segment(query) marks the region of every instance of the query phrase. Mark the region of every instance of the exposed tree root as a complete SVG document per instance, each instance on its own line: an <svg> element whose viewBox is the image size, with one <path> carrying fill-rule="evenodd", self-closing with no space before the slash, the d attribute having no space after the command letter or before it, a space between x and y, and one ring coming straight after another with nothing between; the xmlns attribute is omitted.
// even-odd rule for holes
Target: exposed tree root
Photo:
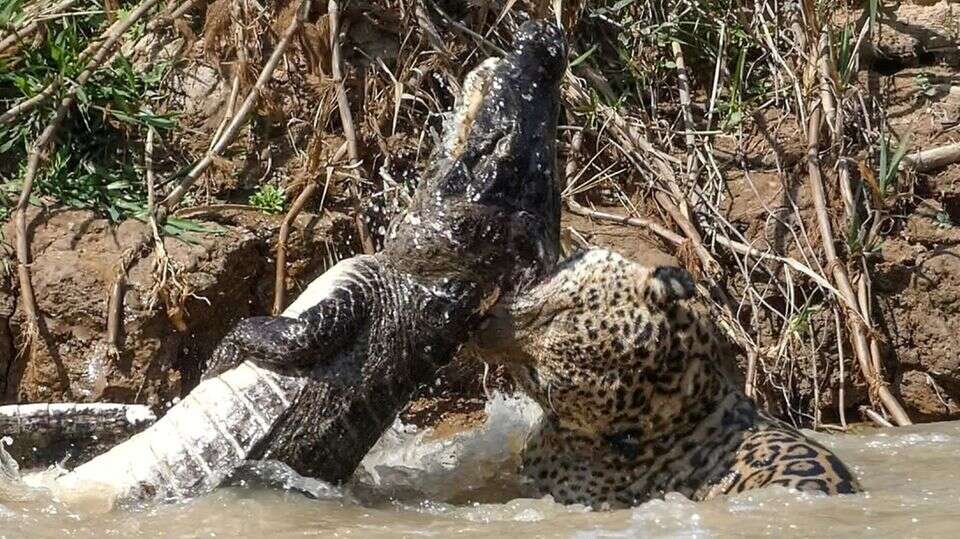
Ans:
<svg viewBox="0 0 960 539"><path fill-rule="evenodd" d="M278 316L286 306L286 247L290 226L301 212L306 204L313 196L318 187L317 183L311 181L300 194L286 214L280 228L277 244L274 299L272 310L273 316ZM327 167L324 189L325 193L333 175L333 163L339 161L347 151L347 146L345 143L333 156L331 165ZM321 202L321 212L323 207Z"/></svg>

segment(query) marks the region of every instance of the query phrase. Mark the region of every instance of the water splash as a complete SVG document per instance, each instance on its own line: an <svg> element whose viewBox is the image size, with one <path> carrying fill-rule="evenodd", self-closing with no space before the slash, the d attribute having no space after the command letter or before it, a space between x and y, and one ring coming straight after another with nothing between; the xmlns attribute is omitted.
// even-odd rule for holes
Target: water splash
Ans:
<svg viewBox="0 0 960 539"><path fill-rule="evenodd" d="M347 497L343 490L328 483L314 478L302 476L287 465L277 460L265 460L263 461L246 461L236 471L233 475L233 483L245 486L249 483L261 484L285 490L291 490L305 494L311 498L319 500L340 500Z"/></svg>
<svg viewBox="0 0 960 539"><path fill-rule="evenodd" d="M87 399L94 400L101 398L108 383L107 378L107 373L111 352L109 345L103 342L98 342L93 346L86 363L84 370L74 386L74 390L80 395Z"/></svg>
<svg viewBox="0 0 960 539"><path fill-rule="evenodd" d="M462 497L493 484L509 484L522 489L515 472L519 464L520 453L527 439L542 418L542 412L538 405L527 397L495 393L485 406L486 419L479 427L439 438L432 429L419 430L414 426L404 424L398 419L366 456L358 470L355 482L380 490L409 492L436 500L446 501Z"/></svg>
<svg viewBox="0 0 960 539"><path fill-rule="evenodd" d="M15 459L6 451L5 446L12 445L13 441L11 437L2 437L0 441L0 505L15 502L23 502L37 500L43 496L45 490L27 484L21 476L19 466Z"/></svg>

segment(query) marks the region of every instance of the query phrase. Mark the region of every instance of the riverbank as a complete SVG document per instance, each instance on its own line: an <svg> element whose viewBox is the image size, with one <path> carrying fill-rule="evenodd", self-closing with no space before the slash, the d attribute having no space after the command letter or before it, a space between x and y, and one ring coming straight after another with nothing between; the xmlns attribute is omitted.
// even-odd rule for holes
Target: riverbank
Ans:
<svg viewBox="0 0 960 539"><path fill-rule="evenodd" d="M0 387L4 402L107 401L147 403L160 413L195 384L208 352L237 320L285 305L314 277L340 258L377 248L385 223L402 209L429 157L437 128L465 73L505 42L519 22L545 8L521 3L471 8L462 3L314 4L298 15L299 0L258 7L246 2L221 0L178 3L119 2L120 10L81 9L84 3L27 3L7 24L20 29L15 40L0 32L0 207ZM921 159L917 152L956 145L960 112L954 3L906 3L872 14L840 1L806 14L721 2L664 12L657 2L562 5L575 65L564 85L562 147L565 246L599 244L639 260L682 264L697 275L714 301L714 313L740 348L750 391L773 413L799 425L840 427L863 420L866 409L886 421L927 421L960 418L960 337L954 328L960 303L960 166ZM403 416L424 425L479 417L485 398L482 363L459 360ZM30 173L31 147L48 156ZM486 388L509 386L501 373L492 373Z"/></svg>

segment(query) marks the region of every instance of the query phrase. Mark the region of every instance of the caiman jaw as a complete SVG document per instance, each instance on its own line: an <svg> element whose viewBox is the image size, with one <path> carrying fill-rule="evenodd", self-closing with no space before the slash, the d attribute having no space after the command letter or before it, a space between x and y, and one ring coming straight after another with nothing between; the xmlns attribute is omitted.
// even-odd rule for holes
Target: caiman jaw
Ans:
<svg viewBox="0 0 960 539"><path fill-rule="evenodd" d="M474 121L488 92L495 68L501 62L500 58L493 57L486 60L476 67L466 76L452 116L449 121L449 126L446 130L447 138L442 142L447 153L447 157L455 159L460 156L465 148Z"/></svg>

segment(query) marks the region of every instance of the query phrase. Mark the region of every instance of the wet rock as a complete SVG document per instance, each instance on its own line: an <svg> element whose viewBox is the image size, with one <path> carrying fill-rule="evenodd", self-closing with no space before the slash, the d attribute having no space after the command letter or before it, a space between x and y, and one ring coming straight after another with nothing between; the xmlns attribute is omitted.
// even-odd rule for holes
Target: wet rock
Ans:
<svg viewBox="0 0 960 539"><path fill-rule="evenodd" d="M153 293L156 282L151 237L148 226L135 220L113 225L85 210L55 210L31 213L32 279L41 316L40 337L30 352L0 362L10 364L4 386L4 402L106 401L149 404L156 409L187 392L197 381L206 357L225 332L240 318L269 312L273 294L274 266L273 251L281 218L250 211L219 211L191 217L217 229L216 233L192 234L184 239L165 237L164 245L171 260L181 271L168 277L168 285L179 281L185 293L182 303ZM300 285L321 272L331 260L353 254L353 220L334 213L320 218L303 214L291 231L288 250L288 288L290 297L296 297ZM118 355L110 354L104 341L108 297L122 255L147 244L130 266L123 296L123 324ZM23 327L22 306L17 305L11 320L12 335L19 335ZM8 301L0 291L0 323ZM6 226L6 238L13 238L12 226ZM0 329L0 355L3 351L3 333ZM10 287L7 296L18 293ZM151 309L151 299L160 298Z"/></svg>

